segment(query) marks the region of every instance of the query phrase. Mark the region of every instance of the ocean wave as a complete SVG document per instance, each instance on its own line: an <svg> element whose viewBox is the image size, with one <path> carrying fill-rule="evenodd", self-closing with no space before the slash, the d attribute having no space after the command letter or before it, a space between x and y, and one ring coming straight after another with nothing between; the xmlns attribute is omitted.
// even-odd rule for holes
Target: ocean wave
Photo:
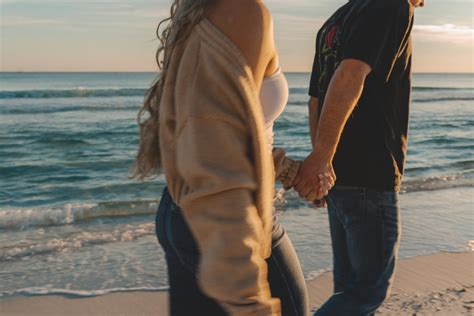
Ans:
<svg viewBox="0 0 474 316"><path fill-rule="evenodd" d="M422 98L424 97L414 98L413 97L412 102L417 103L431 103L440 102L461 101L474 101L474 96L467 97L463 96L464 97L428 97ZM299 101L293 101L289 100L288 105L300 106L302 105L306 106L309 102L307 100Z"/></svg>
<svg viewBox="0 0 474 316"><path fill-rule="evenodd" d="M292 94L308 94L308 87L290 87L289 89L289 93Z"/></svg>
<svg viewBox="0 0 474 316"><path fill-rule="evenodd" d="M308 105L308 101L307 100L305 101L290 101L289 100L288 105L298 105L296 106L304 105Z"/></svg>
<svg viewBox="0 0 474 316"><path fill-rule="evenodd" d="M0 297L4 297L18 295L34 296L45 295L60 295L74 298L75 297L79 298L94 297L113 293L126 292L149 291L165 291L169 289L169 287L142 287L120 288L101 289L93 290L78 290L64 289L45 287L32 287L20 289L9 291L0 292Z"/></svg>
<svg viewBox="0 0 474 316"><path fill-rule="evenodd" d="M150 215L156 212L158 205L158 201L152 200L150 201L129 201L109 202L74 204L67 204L61 207L54 208L48 207L13 209L0 210L0 229L6 230L17 229L26 229L30 227L60 226L107 217L120 217L133 216Z"/></svg>
<svg viewBox="0 0 474 316"><path fill-rule="evenodd" d="M134 96L144 96L147 90L147 89L130 88L112 89L99 89L77 88L79 89L57 90L29 90L7 91L0 91L0 99L7 99L30 98L36 99L45 98L77 98L100 97Z"/></svg>
<svg viewBox="0 0 474 316"><path fill-rule="evenodd" d="M333 267L331 266L327 268L309 272L307 276L305 278L306 281L311 281L319 277L325 273L327 272L331 272L333 269Z"/></svg>
<svg viewBox="0 0 474 316"><path fill-rule="evenodd" d="M418 103L424 103L439 102L458 101L470 101L474 100L474 97L441 97L439 98L420 98L414 99L411 101Z"/></svg>
<svg viewBox="0 0 474 316"><path fill-rule="evenodd" d="M469 91L473 91L474 89L474 87L427 87L415 86L411 88L414 91L460 91L464 90Z"/></svg>
<svg viewBox="0 0 474 316"><path fill-rule="evenodd" d="M426 172L434 170L443 170L451 169L458 170L462 173L452 174L458 177L466 177L465 172L472 172L474 169L474 160L461 160L457 161L452 161L448 163L441 163L429 165L419 165L415 167L408 166L405 170L405 174L409 175L414 174L420 172ZM446 175L449 177L450 175Z"/></svg>
<svg viewBox="0 0 474 316"><path fill-rule="evenodd" d="M79 88L71 89L56 90L52 89L46 90L20 90L0 91L0 99L18 99L23 98L32 99L65 98L79 98L102 97L136 96L142 97L146 94L147 90L146 88L122 88L100 89L77 87ZM423 92L438 91L474 91L473 88L436 87L435 87L413 87L413 91ZM308 87L304 86L305 87L293 87L289 88L290 94L308 94Z"/></svg>
<svg viewBox="0 0 474 316"><path fill-rule="evenodd" d="M471 169L456 173L430 177L426 177L404 180L402 184L401 191L402 194L427 191L433 191L457 188L466 187L474 187L474 170ZM276 210L278 211L302 207L308 204L304 199L301 199L295 191L291 190L286 192L277 191L277 198L274 199ZM411 170L412 172L415 168Z"/></svg>
<svg viewBox="0 0 474 316"><path fill-rule="evenodd" d="M416 86L412 87L413 92L414 91L424 92L435 91L474 91L474 88L464 87L458 88L460 87L427 87ZM307 86L301 87L302 86L298 87L290 87L289 91L291 95L292 94L308 94L309 89Z"/></svg>
<svg viewBox="0 0 474 316"><path fill-rule="evenodd" d="M115 293L145 292L161 292L169 290L169 286L164 286L154 287L150 286L136 287L124 287L101 289L87 289L89 290L57 288L49 286L39 286L37 287L30 287L0 292L0 297L10 297L19 295L26 296L36 296L57 295L72 298L87 298L100 296ZM318 277L327 272L332 271L332 266L330 266L325 269L321 269L316 271L311 271L305 276L305 280L310 281Z"/></svg>
<svg viewBox="0 0 474 316"><path fill-rule="evenodd" d="M160 200L154 200L136 201L116 201L93 203L72 203L57 207L8 208L0 209L0 230L25 230L30 228L69 225L90 221L101 218L114 218L134 216L147 216L155 214ZM461 161L456 163L456 168L463 170L455 173L431 177L408 179L402 183L402 193L439 190L459 187L474 186L474 173L472 161ZM300 199L292 192L283 192L281 189L276 196L275 201L276 208L280 208L289 205L295 207ZM429 171L430 169L426 167L419 167L415 168L407 168L407 174Z"/></svg>
<svg viewBox="0 0 474 316"><path fill-rule="evenodd" d="M460 146L458 145L463 145L470 144L471 140L469 137L455 137L448 135L438 135L434 136L431 136L431 137L418 140L414 140L413 143L416 145L427 144L446 145L446 147L451 148L455 145Z"/></svg>
<svg viewBox="0 0 474 316"><path fill-rule="evenodd" d="M404 181L401 189L401 193L408 193L424 191L433 191L453 188L464 187L474 187L474 180L472 176L472 170L467 170L467 171L451 174L424 178L409 180Z"/></svg>
<svg viewBox="0 0 474 316"><path fill-rule="evenodd" d="M42 144L61 146L61 147L66 146L84 145L91 146L90 142L86 140L74 138L58 137L39 137L41 138L31 141L31 143Z"/></svg>
<svg viewBox="0 0 474 316"><path fill-rule="evenodd" d="M24 106L18 107L8 106L0 107L0 114L49 114L70 112L85 111L89 112L124 111L138 111L140 104L138 103L133 103L124 105L116 104L112 105L69 105L54 107L32 106Z"/></svg>
<svg viewBox="0 0 474 316"><path fill-rule="evenodd" d="M15 245L11 245L4 247L0 247L0 261L4 261L15 260L36 255L44 255L59 252L67 252L81 249L88 246L100 245L115 242L126 242L134 240L141 237L153 235L155 230L155 223L144 223L146 224L134 225L127 224L115 227L112 231L84 232L77 233L61 238L57 238L36 242L21 242Z"/></svg>

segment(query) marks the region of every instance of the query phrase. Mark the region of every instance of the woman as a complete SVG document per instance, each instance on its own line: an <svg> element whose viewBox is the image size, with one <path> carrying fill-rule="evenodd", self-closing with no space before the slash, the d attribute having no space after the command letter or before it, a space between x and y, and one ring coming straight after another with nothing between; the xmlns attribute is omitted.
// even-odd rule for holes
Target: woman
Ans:
<svg viewBox="0 0 474 316"><path fill-rule="evenodd" d="M161 44L157 56L163 55L161 78L150 89L139 117L146 113L147 119L141 122L141 139L136 171L138 176L144 177L163 169L169 186L164 190L156 220L157 237L166 254L170 291L170 309L172 315L306 315L308 311L305 282L298 259L291 243L281 225L275 221L273 213L274 182L276 177L289 189L300 164L286 157L283 150L274 148L272 161L273 122L283 110L288 96L288 85L278 66L278 59L273 41L271 16L262 2L254 0L182 0L173 2L168 25L159 37Z"/></svg>

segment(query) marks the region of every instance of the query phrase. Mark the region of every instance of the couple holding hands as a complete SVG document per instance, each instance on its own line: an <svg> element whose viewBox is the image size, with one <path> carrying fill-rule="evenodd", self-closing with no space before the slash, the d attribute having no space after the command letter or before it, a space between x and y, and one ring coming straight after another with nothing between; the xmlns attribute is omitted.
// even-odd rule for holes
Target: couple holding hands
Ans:
<svg viewBox="0 0 474 316"><path fill-rule="evenodd" d="M140 115L140 145L136 166L136 176L144 177L164 171L167 181L156 218L156 234L165 252L168 269L170 315L308 315L309 307L305 281L297 255L285 231L275 217L273 204L275 180L281 181L285 189L293 188L303 198L320 206L327 206L333 250L334 294L316 311L314 315L372 315L386 298L393 276L400 235L398 196L406 153L411 79L411 34L414 8L425 4L423 0L351 0L337 10L324 24L317 35L316 50L309 91L309 127L313 150L303 162L287 158L284 149L273 147L273 123L283 111L288 100L288 85L280 67L273 37L272 17L262 0L175 0L171 8L171 16L159 25L165 27L159 34L160 45L157 54L161 75L148 92Z"/></svg>

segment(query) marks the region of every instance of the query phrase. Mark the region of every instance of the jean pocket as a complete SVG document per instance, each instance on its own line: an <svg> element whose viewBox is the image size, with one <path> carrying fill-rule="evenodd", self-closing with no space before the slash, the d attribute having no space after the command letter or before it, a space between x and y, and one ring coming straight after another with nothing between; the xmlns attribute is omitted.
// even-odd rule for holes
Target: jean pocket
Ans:
<svg viewBox="0 0 474 316"><path fill-rule="evenodd" d="M196 272L200 256L197 243L192 233L179 208L174 205L171 210L170 215L170 224L168 228L168 238L173 249L182 264L193 272Z"/></svg>
<svg viewBox="0 0 474 316"><path fill-rule="evenodd" d="M330 207L334 209L338 217L342 222L346 228L350 228L359 222L362 221L365 215L365 193L363 189L333 189L328 196L328 200Z"/></svg>

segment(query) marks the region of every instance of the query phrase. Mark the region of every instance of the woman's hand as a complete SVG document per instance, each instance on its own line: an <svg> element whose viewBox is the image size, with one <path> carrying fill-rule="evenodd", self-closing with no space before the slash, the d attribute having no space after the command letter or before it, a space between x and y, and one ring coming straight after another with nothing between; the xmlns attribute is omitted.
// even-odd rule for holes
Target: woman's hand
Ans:
<svg viewBox="0 0 474 316"><path fill-rule="evenodd" d="M317 208L323 208L327 207L327 203L326 198L324 198L317 200L313 201L313 205Z"/></svg>

